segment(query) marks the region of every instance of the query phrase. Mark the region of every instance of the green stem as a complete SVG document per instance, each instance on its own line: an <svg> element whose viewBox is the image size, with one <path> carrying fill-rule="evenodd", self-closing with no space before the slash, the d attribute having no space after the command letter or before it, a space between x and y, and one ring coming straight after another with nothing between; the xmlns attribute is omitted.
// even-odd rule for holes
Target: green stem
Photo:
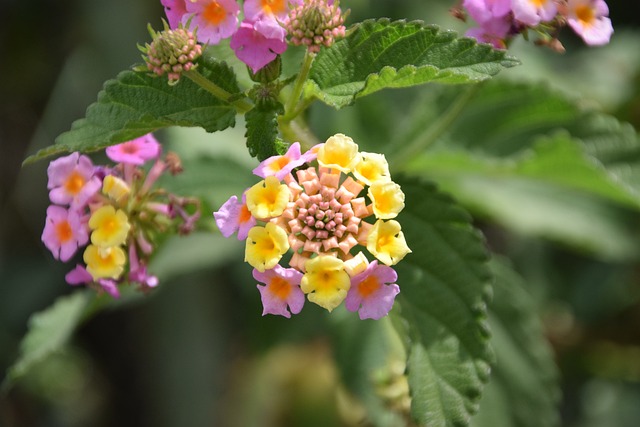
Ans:
<svg viewBox="0 0 640 427"><path fill-rule="evenodd" d="M279 119L279 127L284 140L290 143L299 142L303 152L308 150L321 142L308 127L304 121L299 117L293 120L284 121L282 116Z"/></svg>
<svg viewBox="0 0 640 427"><path fill-rule="evenodd" d="M471 100L479 90L482 85L481 83L472 85L460 94L434 123L411 142L395 153L390 156L389 163L393 165L394 170L400 170L412 159L434 143L446 132Z"/></svg>
<svg viewBox="0 0 640 427"><path fill-rule="evenodd" d="M205 77L196 70L191 70L183 72L183 74L195 83L213 95L222 100L233 105L240 114L244 114L253 108L252 104L243 99L239 99L233 100L234 95L223 89L210 80Z"/></svg>
<svg viewBox="0 0 640 427"><path fill-rule="evenodd" d="M289 122L295 118L303 109L296 109L298 102L303 91L304 85L308 77L313 61L315 58L315 54L307 50L299 73L294 84L292 93L291 94L286 105L285 113L282 119L285 122Z"/></svg>

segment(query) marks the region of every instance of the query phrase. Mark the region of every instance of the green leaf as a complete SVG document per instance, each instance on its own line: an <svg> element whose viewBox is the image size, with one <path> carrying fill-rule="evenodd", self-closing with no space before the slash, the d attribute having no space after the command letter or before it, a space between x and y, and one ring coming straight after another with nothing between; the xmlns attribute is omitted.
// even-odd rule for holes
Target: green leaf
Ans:
<svg viewBox="0 0 640 427"><path fill-rule="evenodd" d="M45 310L32 315L29 321L29 328L28 332L21 342L20 355L17 361L10 367L1 388L6 390L20 377L26 373L39 362L53 353L62 349L80 322L91 301L91 291L84 292L74 292L69 295L58 298L54 304Z"/></svg>
<svg viewBox="0 0 640 427"><path fill-rule="evenodd" d="M276 109L265 109L255 108L245 114L247 146L250 154L255 157L260 161L264 160L269 157L279 154L277 149L276 142L278 131L277 115L283 112L283 106L278 103Z"/></svg>
<svg viewBox="0 0 640 427"><path fill-rule="evenodd" d="M433 82L452 84L475 83L488 79L504 68L519 64L516 59L505 55L504 51L495 50L485 44L478 44L470 38L459 38L455 32L441 30L437 27L416 21L412 22L400 21L391 22L387 19L364 21L349 31L348 35L330 47L319 52L313 64L305 91L306 97L315 96L332 107L341 108L354 102L356 98L370 94L385 88L401 88Z"/></svg>
<svg viewBox="0 0 640 427"><path fill-rule="evenodd" d="M116 79L107 81L98 96L98 100L87 108L86 117L73 123L71 130L60 135L53 146L48 147L27 158L25 164L56 154L75 151L88 152L98 150L107 146L127 141L168 126L196 126L204 128L208 132L216 132L235 125L236 109L230 104L214 96L184 76L176 85L170 86L165 78L153 76L143 72L123 71ZM233 71L224 63L202 60L198 69L203 75L230 93L235 94L240 92Z"/></svg>
<svg viewBox="0 0 640 427"><path fill-rule="evenodd" d="M491 266L496 279L493 287L494 297L489 309L489 321L492 332L492 343L497 356L497 361L492 373L491 381L485 390L478 415L473 418L472 425L478 427L511 426L516 427L542 427L553 426L558 423L558 404L560 395L557 370L549 343L547 341L536 309L521 277L503 262L492 262Z"/></svg>
<svg viewBox="0 0 640 427"><path fill-rule="evenodd" d="M406 207L398 218L412 252L396 266L398 274L400 314L407 324L406 339L408 350L407 372L412 398L412 417L422 425L431 427L468 425L471 415L477 411L483 388L489 377L493 354L489 345L489 332L486 317L486 303L491 291L490 285L491 275L487 264L488 256L481 236L471 225L469 215L449 198L436 190L433 186L414 179L404 178L398 180L406 196Z"/></svg>

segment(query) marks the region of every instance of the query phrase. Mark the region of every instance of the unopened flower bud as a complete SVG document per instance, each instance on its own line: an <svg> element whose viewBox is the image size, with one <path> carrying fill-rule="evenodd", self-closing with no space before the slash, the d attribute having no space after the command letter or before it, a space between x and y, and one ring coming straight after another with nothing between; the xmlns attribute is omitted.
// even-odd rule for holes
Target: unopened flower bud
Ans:
<svg viewBox="0 0 640 427"><path fill-rule="evenodd" d="M345 35L344 16L339 6L339 1L334 1L330 6L326 0L308 0L293 8L285 21L285 25L292 44L308 46L309 51L314 52L318 52L322 46L330 46L334 43L335 39Z"/></svg>
<svg viewBox="0 0 640 427"><path fill-rule="evenodd" d="M151 44L146 44L144 48L140 46L140 50L144 53L143 57L149 70L160 76L167 74L170 85L176 84L179 80L182 72L196 68L195 62L202 55L202 48L197 42L196 34L188 29L181 26L171 31L165 21L165 26L164 30L156 33L150 26L149 31L153 39Z"/></svg>

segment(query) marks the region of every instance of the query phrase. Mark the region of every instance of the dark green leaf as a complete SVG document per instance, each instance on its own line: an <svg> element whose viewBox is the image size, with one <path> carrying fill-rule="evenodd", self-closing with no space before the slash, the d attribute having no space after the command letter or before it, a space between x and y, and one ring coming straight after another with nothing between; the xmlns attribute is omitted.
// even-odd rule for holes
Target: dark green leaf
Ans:
<svg viewBox="0 0 640 427"><path fill-rule="evenodd" d="M247 146L250 154L261 161L278 153L276 141L278 133L278 129L277 114L282 112L282 105L278 104L276 109L263 109L255 108L245 114Z"/></svg>
<svg viewBox="0 0 640 427"><path fill-rule="evenodd" d="M398 274L400 314L407 324L408 374L412 397L412 416L422 425L431 427L468 425L471 415L477 411L484 384L488 381L493 355L489 345L489 333L486 317L486 303L491 291L490 285L491 275L487 264L488 255L480 235L471 225L469 215L447 197L440 193L432 186L413 179L405 178L398 180L406 196L406 206L399 218L409 246L413 252L397 265Z"/></svg>
<svg viewBox="0 0 640 427"><path fill-rule="evenodd" d="M489 321L493 335L492 344L498 357L490 382L485 391L478 416L474 417L472 423L474 427L512 426L517 427L546 427L556 425L558 421L558 403L560 394L557 382L557 371L550 347L543 332L541 323L531 297L525 290L523 280L504 263L492 262L492 269L496 278L494 285L494 298L489 309Z"/></svg>
<svg viewBox="0 0 640 427"><path fill-rule="evenodd" d="M26 159L25 163L32 162L54 154L76 151L88 152L97 150L107 146L127 141L168 126L199 126L210 132L218 131L235 125L236 110L232 105L212 95L184 76L175 86L168 85L166 78L153 76L143 72L123 71L116 79L107 81L96 102L88 107L85 117L73 123L71 130L60 135L55 144L42 150ZM232 70L224 63L203 60L198 69L202 74L230 93L235 94L240 92Z"/></svg>
<svg viewBox="0 0 640 427"><path fill-rule="evenodd" d="M441 30L437 27L416 21L412 22L401 21L391 22L387 19L364 21L351 30L347 36L329 48L321 50L313 64L306 90L306 96L315 96L329 105L340 108L350 104L357 98L385 88L401 88L433 82L452 84L475 83L488 79L504 68L513 66L519 63L514 58L506 56L504 51L495 50L485 44L478 44L470 38L459 38L455 32Z"/></svg>

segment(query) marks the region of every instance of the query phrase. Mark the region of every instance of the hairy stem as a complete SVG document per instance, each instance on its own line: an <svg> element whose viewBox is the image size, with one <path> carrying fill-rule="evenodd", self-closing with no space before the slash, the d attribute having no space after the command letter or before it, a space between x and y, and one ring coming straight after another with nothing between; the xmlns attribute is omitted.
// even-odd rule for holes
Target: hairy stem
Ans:
<svg viewBox="0 0 640 427"><path fill-rule="evenodd" d="M183 74L195 83L216 97L234 106L239 114L244 114L253 108L252 104L243 99L239 99L233 100L234 95L226 91L205 77L196 70L191 70L183 72Z"/></svg>
<svg viewBox="0 0 640 427"><path fill-rule="evenodd" d="M307 50L299 73L294 83L293 90L286 104L285 113L282 119L285 123L291 121L305 109L296 108L296 107L303 91L304 85L308 77L313 61L315 58L315 54Z"/></svg>

